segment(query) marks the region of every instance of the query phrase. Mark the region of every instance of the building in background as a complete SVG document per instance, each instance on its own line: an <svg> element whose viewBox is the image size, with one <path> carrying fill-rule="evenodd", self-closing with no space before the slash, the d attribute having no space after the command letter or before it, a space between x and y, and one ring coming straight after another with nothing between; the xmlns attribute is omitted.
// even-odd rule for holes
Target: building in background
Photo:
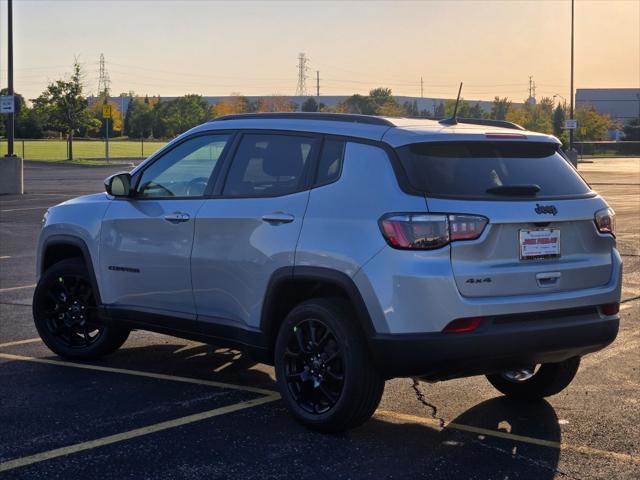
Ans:
<svg viewBox="0 0 640 480"><path fill-rule="evenodd" d="M593 89L577 89L575 102L576 108L585 107L593 107L598 113L610 115L612 119L622 126L634 118L640 118L640 88L595 88ZM620 130L610 131L610 137L616 140L620 139L621 134Z"/></svg>

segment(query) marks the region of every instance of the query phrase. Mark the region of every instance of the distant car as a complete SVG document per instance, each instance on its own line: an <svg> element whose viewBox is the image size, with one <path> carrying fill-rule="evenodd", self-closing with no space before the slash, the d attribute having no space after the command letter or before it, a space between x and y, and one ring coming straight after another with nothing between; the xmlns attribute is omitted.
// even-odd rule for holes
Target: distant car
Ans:
<svg viewBox="0 0 640 480"><path fill-rule="evenodd" d="M48 210L38 244L38 281L33 304L35 324L47 347L63 357L86 359L112 353L124 343L131 329L148 330L246 350L265 363L274 364L279 388L290 411L302 424L324 431L339 431L361 425L375 412L383 393L385 379L408 376L434 381L483 374L503 394L524 400L557 394L572 381L583 355L602 349L614 340L618 332L622 262L615 243L614 212L564 158L556 137L525 131L512 123L481 120L435 121L317 113L313 114L255 114L225 117L196 127L171 142L129 173L116 174L105 181L106 192L73 199Z"/></svg>

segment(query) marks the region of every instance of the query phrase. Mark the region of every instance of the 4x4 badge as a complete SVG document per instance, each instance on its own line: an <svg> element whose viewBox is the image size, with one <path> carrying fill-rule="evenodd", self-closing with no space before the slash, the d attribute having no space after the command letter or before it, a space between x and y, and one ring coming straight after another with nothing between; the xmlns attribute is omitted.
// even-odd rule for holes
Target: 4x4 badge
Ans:
<svg viewBox="0 0 640 480"><path fill-rule="evenodd" d="M555 216L558 212L556 207L553 205L544 205L536 204L535 212L538 214L551 214Z"/></svg>

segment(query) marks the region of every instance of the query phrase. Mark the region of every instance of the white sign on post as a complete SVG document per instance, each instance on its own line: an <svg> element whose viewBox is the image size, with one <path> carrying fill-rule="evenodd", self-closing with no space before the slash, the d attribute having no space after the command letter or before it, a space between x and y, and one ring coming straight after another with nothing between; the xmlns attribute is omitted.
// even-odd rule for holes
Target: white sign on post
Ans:
<svg viewBox="0 0 640 480"><path fill-rule="evenodd" d="M0 96L0 113L5 114L10 114L15 113L15 109L14 96Z"/></svg>
<svg viewBox="0 0 640 480"><path fill-rule="evenodd" d="M565 129L568 129L572 130L577 129L577 120L573 119L569 119L565 120Z"/></svg>

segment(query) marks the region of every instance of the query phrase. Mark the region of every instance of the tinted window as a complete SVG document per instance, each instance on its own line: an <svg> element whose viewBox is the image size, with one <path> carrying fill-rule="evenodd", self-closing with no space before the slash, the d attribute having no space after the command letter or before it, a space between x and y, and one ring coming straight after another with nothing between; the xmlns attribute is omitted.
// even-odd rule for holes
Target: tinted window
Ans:
<svg viewBox="0 0 640 480"><path fill-rule="evenodd" d="M254 134L248 134L243 136L230 168L223 191L223 195L238 196L263 196L284 195L298 190L303 186L305 168L315 148L315 139L310 137L282 135Z"/></svg>
<svg viewBox="0 0 640 480"><path fill-rule="evenodd" d="M203 195L210 177L230 138L229 134L200 136L187 140L160 157L144 170L136 192L139 197L159 197L163 198L172 197L197 197Z"/></svg>
<svg viewBox="0 0 640 480"><path fill-rule="evenodd" d="M318 184L324 184L332 182L338 179L341 172L344 152L345 142L343 141L329 139L324 142L318 165L318 170L316 182Z"/></svg>
<svg viewBox="0 0 640 480"><path fill-rule="evenodd" d="M579 195L589 193L590 189L570 164L558 153L556 145L547 143L521 142L431 142L407 145L398 149L398 154L413 187L430 194L442 196L496 198L505 198L486 191L495 187L508 186L536 185L541 188L535 197Z"/></svg>

